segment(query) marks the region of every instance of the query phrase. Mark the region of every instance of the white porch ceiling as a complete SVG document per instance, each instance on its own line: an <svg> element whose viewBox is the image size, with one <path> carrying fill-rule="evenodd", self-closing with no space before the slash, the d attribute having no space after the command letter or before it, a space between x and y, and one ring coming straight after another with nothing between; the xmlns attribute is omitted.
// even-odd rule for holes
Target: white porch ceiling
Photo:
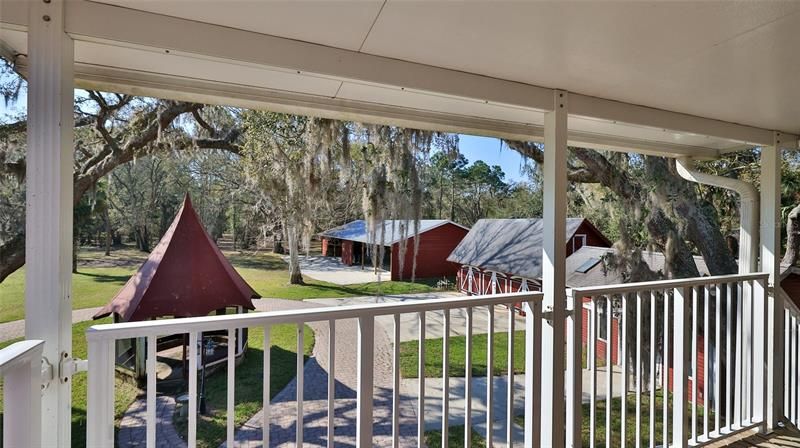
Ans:
<svg viewBox="0 0 800 448"><path fill-rule="evenodd" d="M513 2L479 1L468 2L379 0L349 1L194 1L70 0L65 27L75 40L78 85L153 95L317 114L517 138L541 138L542 103L553 88L571 92L571 142L603 147L705 157L769 140L771 129L800 135L800 22L800 1L760 1ZM27 7L18 0L0 0L0 39L11 52L26 54ZM647 106L619 112L614 104L596 98ZM681 113L662 123L651 108ZM604 114L591 114L599 103Z"/></svg>

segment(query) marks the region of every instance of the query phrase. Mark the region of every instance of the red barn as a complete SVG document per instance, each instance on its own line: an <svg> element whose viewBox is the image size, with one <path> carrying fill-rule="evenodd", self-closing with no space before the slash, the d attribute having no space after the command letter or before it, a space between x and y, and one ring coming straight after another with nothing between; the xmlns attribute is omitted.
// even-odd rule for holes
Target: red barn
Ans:
<svg viewBox="0 0 800 448"><path fill-rule="evenodd" d="M621 284L629 281L629 277L626 273L616 269L612 269L603 262L604 257L613 253L613 249L599 247L585 246L566 259L566 285L572 288L613 284ZM612 309L611 329L607 328L606 312L607 302L600 300L597 308L598 340L595 346L598 360L605 360L610 345L612 364L621 364L618 354L621 349L621 311L617 308ZM655 272L663 271L665 266L665 257L661 252L642 251L641 256L642 260ZM591 302L589 298L583 298L582 323L582 338L585 347L587 342L590 329L590 318ZM708 269L702 257L697 256L693 258L701 276L709 275ZM701 389L703 384L702 369L704 358L701 339L698 344L698 364L701 368L699 382ZM649 301L644 306L644 313L649 314ZM634 305L628 305L633 309ZM662 312L659 308L658 313Z"/></svg>
<svg viewBox="0 0 800 448"><path fill-rule="evenodd" d="M534 290L539 290L540 286L543 233L543 221L539 219L482 219L477 222L462 241L447 259L460 265L456 284L460 290L468 294L488 294ZM610 247L611 243L593 224L584 218L568 218L566 225L566 252L568 257L585 245Z"/></svg>
<svg viewBox="0 0 800 448"><path fill-rule="evenodd" d="M466 235L469 229L451 221L445 220L420 220L418 234L414 237L414 222L403 220L387 220L373 232L369 230L365 220L357 220L321 233L323 256L341 257L343 264L351 265L373 266L373 257L380 256L374 251L375 243L384 247L383 258L379 264L382 268L391 272L391 280L412 279L412 270L416 278L453 277L458 272L460 265L447 261L447 257ZM414 247L418 239L416 267L414 261ZM401 264L401 246L404 240L406 245Z"/></svg>

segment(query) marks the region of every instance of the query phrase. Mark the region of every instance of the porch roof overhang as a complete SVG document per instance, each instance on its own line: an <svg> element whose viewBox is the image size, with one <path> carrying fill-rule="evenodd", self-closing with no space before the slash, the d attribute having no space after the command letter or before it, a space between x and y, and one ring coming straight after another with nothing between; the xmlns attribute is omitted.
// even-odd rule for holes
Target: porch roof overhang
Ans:
<svg viewBox="0 0 800 448"><path fill-rule="evenodd" d="M650 1L631 3L512 3L476 2L462 4L385 1L307 3L303 2L200 2L188 7L182 1L70 0L65 7L65 29L75 42L75 78L77 87L185 100L499 137L542 141L545 112L552 108L555 87L569 92L569 140L572 145L679 157L712 158L748 147L774 144L774 131L781 131L781 145L796 148L800 125L800 84L796 83L800 60L795 48L800 32L793 24L800 11L800 2L711 2L681 3ZM26 73L28 5L24 0L0 0L0 51L16 61L20 73Z"/></svg>

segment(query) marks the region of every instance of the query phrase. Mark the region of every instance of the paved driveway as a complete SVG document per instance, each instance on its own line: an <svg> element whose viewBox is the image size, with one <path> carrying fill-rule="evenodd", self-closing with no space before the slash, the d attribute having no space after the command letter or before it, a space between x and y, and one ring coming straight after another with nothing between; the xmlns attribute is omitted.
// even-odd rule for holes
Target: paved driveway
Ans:
<svg viewBox="0 0 800 448"><path fill-rule="evenodd" d="M388 271L380 270L377 275L372 268L368 266L362 270L361 266L348 266L342 263L340 258L316 256L309 256L307 257L300 257L301 270L303 275L319 280L340 285L344 285L375 282L381 280L386 281L390 280L390 274ZM284 259L288 261L288 257L284 257Z"/></svg>

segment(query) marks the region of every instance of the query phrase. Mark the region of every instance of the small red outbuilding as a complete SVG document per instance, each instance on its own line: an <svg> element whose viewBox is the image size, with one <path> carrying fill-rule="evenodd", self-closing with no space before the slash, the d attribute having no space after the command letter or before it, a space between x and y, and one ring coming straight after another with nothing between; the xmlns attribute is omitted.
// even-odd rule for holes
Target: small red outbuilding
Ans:
<svg viewBox="0 0 800 448"><path fill-rule="evenodd" d="M261 297L244 280L225 257L204 228L187 194L183 204L170 226L144 263L109 303L92 317L98 319L112 315L115 322L143 321L164 318L198 317L212 314L240 313L255 309L252 299ZM145 380L146 339L119 339L115 345L116 364L128 369L139 382ZM236 330L236 341L229 341L226 333L219 335L215 332L201 333L203 342L223 341L226 348L229 343L236 343L236 357L240 358L246 350L247 328ZM183 380L188 379L186 357L187 334L165 335L158 338L157 351L183 345ZM203 344L206 350L201 351L203 370L223 362L227 355L225 348L212 349L213 353L204 355L211 345Z"/></svg>
<svg viewBox="0 0 800 448"><path fill-rule="evenodd" d="M113 314L116 321L126 322L147 320L165 317L193 317L204 316L223 308L254 309L251 299L260 297L243 279L221 252L203 226L187 194L183 204L170 226L144 263L109 303L95 314L94 320Z"/></svg>
<svg viewBox="0 0 800 448"><path fill-rule="evenodd" d="M385 220L382 227L371 233L365 220L357 220L321 233L323 256L340 257L345 265L360 265L371 268L375 244L382 245L384 249L384 257L379 264L382 268L391 272L391 280L412 279L412 272L416 278L454 277L460 266L446 260L450 253L466 235L470 229L448 220L420 220L418 234L414 236L414 222L403 220ZM400 250L404 235L406 247L403 262L400 262ZM414 258L415 238L419 240L415 267Z"/></svg>

